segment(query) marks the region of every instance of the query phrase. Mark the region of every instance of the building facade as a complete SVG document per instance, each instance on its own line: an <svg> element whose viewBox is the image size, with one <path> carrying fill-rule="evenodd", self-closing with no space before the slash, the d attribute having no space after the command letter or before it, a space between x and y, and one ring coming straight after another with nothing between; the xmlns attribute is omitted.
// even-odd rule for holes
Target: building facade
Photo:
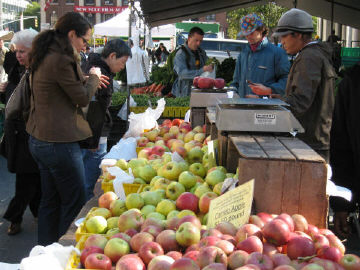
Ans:
<svg viewBox="0 0 360 270"><path fill-rule="evenodd" d="M15 32L20 30L20 18L19 14L24 11L29 4L30 4L29 1L23 0L0 0L0 4L2 8L2 12L0 14L0 28L3 29L13 31Z"/></svg>

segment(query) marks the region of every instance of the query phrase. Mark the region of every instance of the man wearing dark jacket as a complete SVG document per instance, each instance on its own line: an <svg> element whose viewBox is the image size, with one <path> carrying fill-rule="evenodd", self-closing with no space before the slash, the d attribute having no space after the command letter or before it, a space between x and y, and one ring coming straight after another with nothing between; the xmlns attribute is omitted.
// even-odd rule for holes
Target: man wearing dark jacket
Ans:
<svg viewBox="0 0 360 270"><path fill-rule="evenodd" d="M85 72L89 71L93 67L97 67L101 69L101 73L109 78L109 85L98 90L89 106L89 110L93 104L100 107L101 113L97 113L97 115L92 115L88 114L88 122L90 117L96 117L97 121L101 120L103 124L96 130L92 130L93 138L97 143L98 147L94 149L83 149L83 157L85 169L85 174L86 180L85 184L86 190L86 199L89 200L93 195L94 186L101 172L99 167L102 157L106 154L107 144L107 137L110 131L112 122L108 108L111 103L111 99L113 91L113 78L115 74L125 68L126 61L131 54L131 50L125 42L120 39L115 39L108 42L105 46L101 54L93 53L89 54L86 67Z"/></svg>
<svg viewBox="0 0 360 270"><path fill-rule="evenodd" d="M339 85L338 91L336 98L331 130L330 151L330 162L333 174L332 179L336 185L342 186L350 189L353 194L351 203L339 197L331 197L330 200L331 207L335 213L334 226L335 224L335 233L341 237L346 237L350 231L350 227L347 222L348 213L355 211L356 203L360 204L360 127L359 123L360 107L358 102L360 99L360 62L346 73L344 78Z"/></svg>
<svg viewBox="0 0 360 270"><path fill-rule="evenodd" d="M311 40L311 35L314 30L311 16L303 10L295 9L291 9L282 15L280 19L274 36L280 36L283 47L289 55L296 55L288 76L285 101L291 106L291 111L305 129L306 132L297 136L310 146L328 162L329 158L330 138L330 132L334 102L334 85L336 74L330 62L331 56L331 48L324 43Z"/></svg>

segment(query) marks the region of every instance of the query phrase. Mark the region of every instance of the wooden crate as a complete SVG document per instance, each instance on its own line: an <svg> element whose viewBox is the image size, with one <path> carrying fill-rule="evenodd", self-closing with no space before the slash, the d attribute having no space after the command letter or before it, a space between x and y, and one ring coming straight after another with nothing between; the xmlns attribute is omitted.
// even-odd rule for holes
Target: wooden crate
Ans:
<svg viewBox="0 0 360 270"><path fill-rule="evenodd" d="M206 107L191 107L191 122L192 128L196 127L197 126L203 126L205 123L205 121Z"/></svg>
<svg viewBox="0 0 360 270"><path fill-rule="evenodd" d="M239 180L240 184L254 178L255 184L254 198L256 211L278 214L285 212L289 214L293 214L298 213L303 215L307 218L308 222L322 228L326 228L327 224L328 203L328 199L326 195L327 171L325 161L313 150L307 145L298 139L286 137L258 136L242 135L244 136L230 136L229 141L228 162L229 166L233 166L235 160L238 160L239 176Z"/></svg>
<svg viewBox="0 0 360 270"><path fill-rule="evenodd" d="M216 124L213 132L217 132L216 138L218 139L218 145L219 153L218 157L219 161L219 165L223 166L227 168L229 172L234 172L236 168L236 165L231 167L233 168L231 170L228 164L227 165L228 153L228 146L229 136L238 136L245 133L241 132L225 131L222 131L217 129ZM236 161L237 163L237 158Z"/></svg>
<svg viewBox="0 0 360 270"><path fill-rule="evenodd" d="M217 133L216 122L215 113L206 112L206 136L211 136L211 140L213 140L217 139Z"/></svg>

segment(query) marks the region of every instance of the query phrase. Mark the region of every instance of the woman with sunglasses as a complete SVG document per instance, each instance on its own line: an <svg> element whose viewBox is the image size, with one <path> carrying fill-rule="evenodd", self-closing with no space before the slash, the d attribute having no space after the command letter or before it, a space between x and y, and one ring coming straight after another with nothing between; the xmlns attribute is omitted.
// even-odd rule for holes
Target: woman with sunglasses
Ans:
<svg viewBox="0 0 360 270"><path fill-rule="evenodd" d="M47 245L57 241L65 233L85 202L85 193L84 186L85 176L81 150L78 142L92 136L91 129L84 117L82 109L88 105L98 88L107 83L107 77L103 76L95 68L90 69L88 78L84 78L79 64L80 60L79 53L91 36L91 26L87 20L78 13L73 12L63 15L57 22L54 29L41 32L34 41L30 56L30 69L32 73L31 84L32 88L31 107L26 129L30 136L29 141L29 148L40 169L41 177L42 196L39 209L38 232L38 244Z"/></svg>

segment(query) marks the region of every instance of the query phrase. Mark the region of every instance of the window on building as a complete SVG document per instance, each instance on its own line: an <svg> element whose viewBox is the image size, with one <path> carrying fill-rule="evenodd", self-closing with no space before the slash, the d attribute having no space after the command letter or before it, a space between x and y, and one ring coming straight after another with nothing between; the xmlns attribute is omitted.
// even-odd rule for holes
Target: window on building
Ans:
<svg viewBox="0 0 360 270"><path fill-rule="evenodd" d="M84 1L85 5L95 5L95 0L86 0Z"/></svg>
<svg viewBox="0 0 360 270"><path fill-rule="evenodd" d="M91 24L94 25L96 24L96 18L95 14L88 13L84 13L84 15Z"/></svg>
<svg viewBox="0 0 360 270"><path fill-rule="evenodd" d="M127 6L129 3L129 1L127 0L123 0L122 2L122 6Z"/></svg>
<svg viewBox="0 0 360 270"><path fill-rule="evenodd" d="M210 14L212 15L208 15L204 18L208 21L215 21L216 19L216 15L214 14Z"/></svg>
<svg viewBox="0 0 360 270"><path fill-rule="evenodd" d="M74 4L74 0L66 0L66 4Z"/></svg>
<svg viewBox="0 0 360 270"><path fill-rule="evenodd" d="M104 0L104 5L113 5L114 3L114 1L112 0Z"/></svg>

